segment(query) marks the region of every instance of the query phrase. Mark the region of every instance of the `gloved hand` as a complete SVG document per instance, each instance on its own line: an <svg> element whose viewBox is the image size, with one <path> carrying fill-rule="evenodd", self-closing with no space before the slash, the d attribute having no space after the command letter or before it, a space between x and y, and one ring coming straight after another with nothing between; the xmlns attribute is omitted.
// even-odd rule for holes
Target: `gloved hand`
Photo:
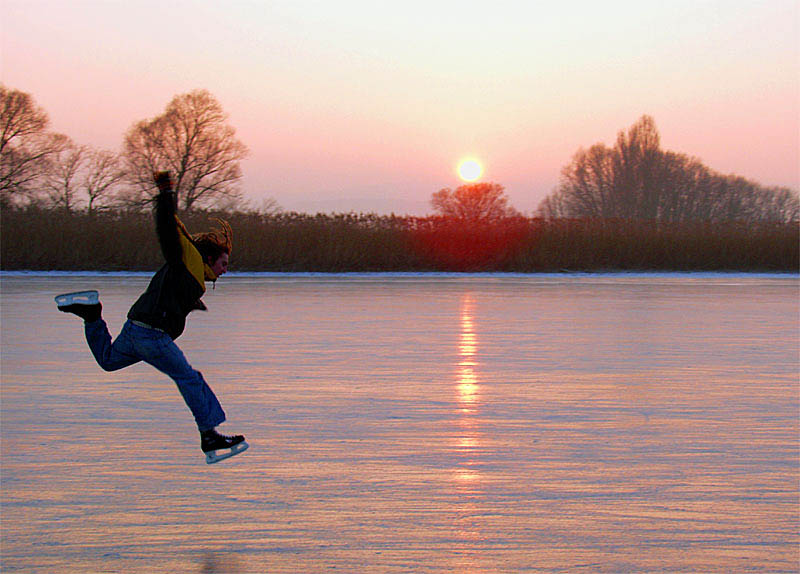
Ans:
<svg viewBox="0 0 800 574"><path fill-rule="evenodd" d="M158 188L161 193L165 193L174 192L173 187L173 182L170 173L167 171L162 171L154 173L154 180Z"/></svg>

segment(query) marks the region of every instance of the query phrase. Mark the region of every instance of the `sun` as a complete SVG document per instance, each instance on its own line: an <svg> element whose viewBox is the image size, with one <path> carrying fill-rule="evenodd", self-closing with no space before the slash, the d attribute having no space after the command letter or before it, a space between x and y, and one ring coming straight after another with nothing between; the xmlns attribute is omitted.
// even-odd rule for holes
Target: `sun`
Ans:
<svg viewBox="0 0 800 574"><path fill-rule="evenodd" d="M483 172L483 167L477 159L471 158L465 158L460 161L457 170L461 179L468 182L473 182L480 178Z"/></svg>

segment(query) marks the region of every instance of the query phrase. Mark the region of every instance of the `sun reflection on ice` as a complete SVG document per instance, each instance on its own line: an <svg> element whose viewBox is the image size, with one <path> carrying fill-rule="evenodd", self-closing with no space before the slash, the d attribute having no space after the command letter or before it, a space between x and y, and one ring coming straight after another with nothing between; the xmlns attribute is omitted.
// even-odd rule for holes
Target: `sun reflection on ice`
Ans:
<svg viewBox="0 0 800 574"><path fill-rule="evenodd" d="M458 361L456 373L456 396L458 407L457 429L454 442L454 449L460 459L459 467L455 471L456 483L465 484L475 483L481 478L476 466L475 454L480 450L481 443L477 418L480 396L480 386L477 368L479 364L477 360L478 342L474 321L474 312L475 302L471 295L465 294L461 300L460 317L460 333L458 347Z"/></svg>
<svg viewBox="0 0 800 574"><path fill-rule="evenodd" d="M458 381L457 385L458 399L464 413L473 413L477 400L477 394L479 389L476 371L477 364L475 356L477 352L477 337L474 327L474 299L467 293L462 299L460 316L461 324L460 339L458 349L460 360L458 364Z"/></svg>

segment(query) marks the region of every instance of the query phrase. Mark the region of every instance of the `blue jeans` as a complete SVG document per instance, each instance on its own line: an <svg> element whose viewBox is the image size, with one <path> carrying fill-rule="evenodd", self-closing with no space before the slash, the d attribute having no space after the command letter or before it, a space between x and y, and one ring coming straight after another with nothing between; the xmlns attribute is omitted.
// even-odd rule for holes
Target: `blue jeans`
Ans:
<svg viewBox="0 0 800 574"><path fill-rule="evenodd" d="M106 371L115 371L143 360L174 380L185 402L193 414L199 430L203 431L211 429L225 421L225 415L217 398L199 371L192 369L182 352L168 334L159 330L143 327L128 320L113 344L105 321L101 319L91 323L85 323L85 333L88 344L98 364Z"/></svg>

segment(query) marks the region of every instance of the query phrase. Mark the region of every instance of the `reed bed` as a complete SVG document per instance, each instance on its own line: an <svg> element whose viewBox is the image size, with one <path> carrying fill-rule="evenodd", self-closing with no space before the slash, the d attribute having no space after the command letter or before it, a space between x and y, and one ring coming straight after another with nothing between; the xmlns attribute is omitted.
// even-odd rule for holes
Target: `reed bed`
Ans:
<svg viewBox="0 0 800 574"><path fill-rule="evenodd" d="M404 217L369 214L317 214L192 213L181 217L189 229L200 231L210 225L209 217L224 216L234 228L234 247L230 270L287 272L488 271L518 272L646 270L657 271L768 271L797 272L800 267L800 229L797 223L726 222L659 223L654 221L589 219L547 220L518 217L491 222L467 222L437 217ZM150 214L135 212L107 212L92 215L32 208L3 210L0 214L0 270L55 270L150 271L163 263Z"/></svg>

